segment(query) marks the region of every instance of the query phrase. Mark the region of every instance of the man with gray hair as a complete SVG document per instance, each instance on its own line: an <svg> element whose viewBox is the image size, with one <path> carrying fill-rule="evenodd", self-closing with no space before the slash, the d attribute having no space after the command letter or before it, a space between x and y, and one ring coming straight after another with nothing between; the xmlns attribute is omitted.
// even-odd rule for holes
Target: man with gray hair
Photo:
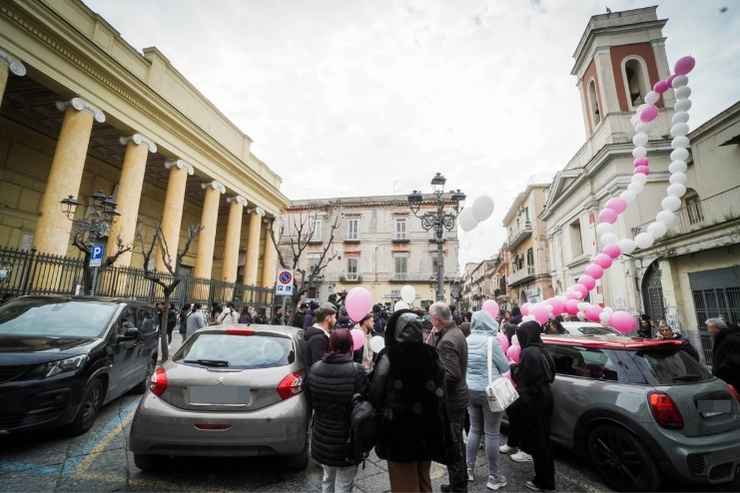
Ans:
<svg viewBox="0 0 740 493"><path fill-rule="evenodd" d="M735 325L730 326L721 318L711 318L706 321L707 330L713 338L712 363L712 373L719 378L730 384L740 393L740 329Z"/></svg>
<svg viewBox="0 0 740 493"><path fill-rule="evenodd" d="M465 412L468 405L468 390L466 382L466 377L468 354L467 341L461 330L454 323L449 305L443 302L436 302L430 306L429 313L431 317L432 329L429 342L436 346L441 361L445 371L445 376L444 380L446 405L450 423L455 450L455 460L448 465L449 485L441 485L442 492L467 492L467 484L468 480L463 438L463 430L465 419Z"/></svg>

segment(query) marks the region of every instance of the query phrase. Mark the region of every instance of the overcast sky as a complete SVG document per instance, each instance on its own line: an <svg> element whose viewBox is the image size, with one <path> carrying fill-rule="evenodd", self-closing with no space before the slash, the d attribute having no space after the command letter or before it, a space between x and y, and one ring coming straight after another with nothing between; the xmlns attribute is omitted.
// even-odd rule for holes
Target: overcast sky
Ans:
<svg viewBox="0 0 740 493"><path fill-rule="evenodd" d="M603 13L607 4L613 11L659 4L658 15L669 20L665 30L669 63L688 53L698 58L690 83L693 89L692 128L740 99L740 1L703 1L445 0L84 0L94 10L103 16L138 50L155 45L208 98L254 140L253 152L283 177L283 192L292 199L369 194L407 193L416 187L427 191L434 172L442 171L451 187L463 189L471 199L481 194L491 194L497 206L491 219L461 238L461 263L493 256L506 237L500 221L516 195L530 180L550 177L566 164L585 139L579 99L571 71L573 52L591 14Z"/></svg>

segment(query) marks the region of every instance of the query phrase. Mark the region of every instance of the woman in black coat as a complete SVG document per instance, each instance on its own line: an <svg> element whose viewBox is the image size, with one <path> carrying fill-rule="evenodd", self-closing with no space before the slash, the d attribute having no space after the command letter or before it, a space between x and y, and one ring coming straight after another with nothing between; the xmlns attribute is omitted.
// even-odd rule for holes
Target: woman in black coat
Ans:
<svg viewBox="0 0 740 493"><path fill-rule="evenodd" d="M512 374L520 397L515 403L519 424L521 448L533 457L535 472L534 480L525 482L526 487L534 491L555 490L554 463L550 441L550 424L553 412L553 398L550 385L554 380L555 365L550 355L545 350L540 335L543 329L536 321L527 321L517 327L516 334L522 349L519 365L512 365Z"/></svg>
<svg viewBox="0 0 740 493"><path fill-rule="evenodd" d="M365 395L368 382L366 373L362 366L352 361L352 338L348 329L336 329L331 334L329 342L329 352L312 366L308 379L312 407L314 411L311 445L311 455L323 468L322 490L340 493L351 491L359 463L352 459L352 451L350 441L350 418L354 394Z"/></svg>
<svg viewBox="0 0 740 493"><path fill-rule="evenodd" d="M385 332L385 348L378 356L368 397L380 417L376 452L379 457L388 461L391 490L395 492L431 492L430 466L432 460L445 464L450 463L455 458L448 456L455 451L451 439L451 431L445 408L444 371L435 347L423 343L423 319L410 310L401 310L394 313L389 320Z"/></svg>

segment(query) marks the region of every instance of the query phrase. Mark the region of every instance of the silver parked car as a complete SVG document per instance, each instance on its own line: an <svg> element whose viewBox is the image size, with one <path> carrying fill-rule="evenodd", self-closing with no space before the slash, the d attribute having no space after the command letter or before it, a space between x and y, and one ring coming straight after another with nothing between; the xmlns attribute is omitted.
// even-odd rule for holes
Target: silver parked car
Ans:
<svg viewBox="0 0 740 493"><path fill-rule="evenodd" d="M555 409L551 430L553 440L583 453L611 488L621 491L644 491L657 489L662 478L674 478L696 483L713 484L733 481L740 471L740 404L736 390L713 376L683 349L679 341L606 336L578 337L577 336L542 336L545 347L555 362L557 375L553 387Z"/></svg>
<svg viewBox="0 0 740 493"><path fill-rule="evenodd" d="M133 453L136 466L143 470L154 469L162 456L243 456L276 455L285 456L287 466L295 468L305 468L307 464L307 431L310 410L303 392L303 378L302 331L293 327L236 325L227 327L213 327L201 330L192 335L172 357L155 370L147 392L140 403L133 420L130 436L130 448Z"/></svg>

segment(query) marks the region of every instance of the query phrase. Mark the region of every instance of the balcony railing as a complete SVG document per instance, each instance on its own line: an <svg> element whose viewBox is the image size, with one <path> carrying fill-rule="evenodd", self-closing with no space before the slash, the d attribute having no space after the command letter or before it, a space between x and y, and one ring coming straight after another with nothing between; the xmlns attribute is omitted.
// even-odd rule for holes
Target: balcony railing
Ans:
<svg viewBox="0 0 740 493"><path fill-rule="evenodd" d="M531 236L533 229L531 221L525 221L518 225L514 225L510 231L508 241L510 249L514 249L522 242Z"/></svg>
<svg viewBox="0 0 740 493"><path fill-rule="evenodd" d="M533 280L535 273L535 269L533 265L529 265L522 268L516 271L512 272L508 279L508 285L513 286L524 281L528 281L531 277Z"/></svg>
<svg viewBox="0 0 740 493"><path fill-rule="evenodd" d="M357 273L345 273L344 275L340 276L340 282L347 283L357 283L362 282L362 277Z"/></svg>

